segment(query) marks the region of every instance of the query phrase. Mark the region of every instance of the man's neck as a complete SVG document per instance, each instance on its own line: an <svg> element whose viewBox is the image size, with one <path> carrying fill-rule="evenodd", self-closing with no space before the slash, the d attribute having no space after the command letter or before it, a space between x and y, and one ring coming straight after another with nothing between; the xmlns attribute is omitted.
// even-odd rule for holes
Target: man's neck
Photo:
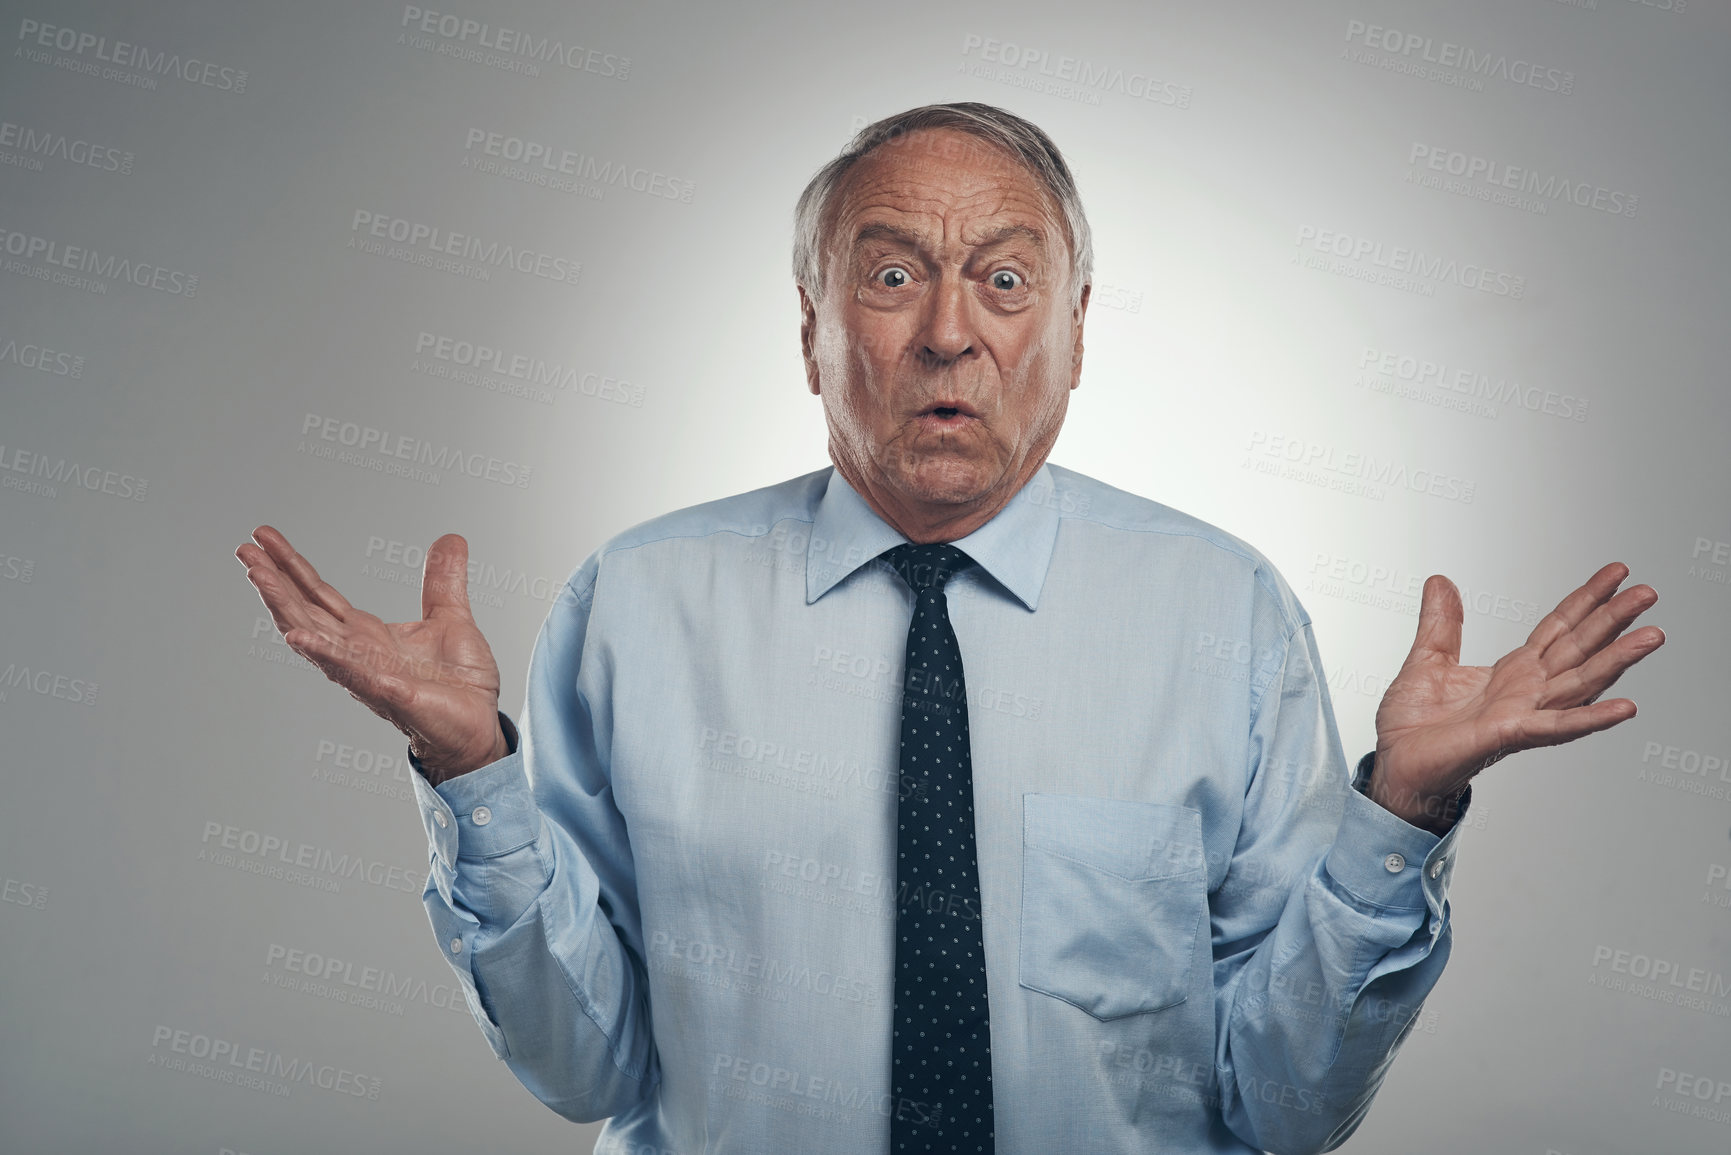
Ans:
<svg viewBox="0 0 1731 1155"><path fill-rule="evenodd" d="M996 487L972 501L952 504L913 501L855 469L835 452L832 444L830 455L835 468L878 516L910 541L917 544L945 543L960 540L987 523L1017 495L1045 462L1045 453L1024 462L1021 471L1006 484Z"/></svg>

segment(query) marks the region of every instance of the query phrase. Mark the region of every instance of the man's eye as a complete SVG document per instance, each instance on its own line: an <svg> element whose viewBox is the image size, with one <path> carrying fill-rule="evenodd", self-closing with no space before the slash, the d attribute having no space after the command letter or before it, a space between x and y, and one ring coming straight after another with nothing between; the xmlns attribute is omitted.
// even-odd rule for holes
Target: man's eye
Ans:
<svg viewBox="0 0 1731 1155"><path fill-rule="evenodd" d="M885 287L896 288L902 287L908 283L910 278L906 270L899 267L892 267L879 274L879 280Z"/></svg>
<svg viewBox="0 0 1731 1155"><path fill-rule="evenodd" d="M991 275L991 283L994 288L1004 291L1012 291L1020 287L1023 283L1023 279L1017 273L1007 270L999 270Z"/></svg>

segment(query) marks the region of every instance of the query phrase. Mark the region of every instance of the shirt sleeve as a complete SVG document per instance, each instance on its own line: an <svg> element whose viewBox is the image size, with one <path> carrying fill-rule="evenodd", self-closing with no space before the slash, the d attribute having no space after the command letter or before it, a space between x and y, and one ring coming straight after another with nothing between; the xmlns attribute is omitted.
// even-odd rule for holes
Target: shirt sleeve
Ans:
<svg viewBox="0 0 1731 1155"><path fill-rule="evenodd" d="M1211 900L1216 996L1216 1067L1224 1120L1243 1141L1275 1155L1330 1151L1346 1141L1365 1116L1397 1049L1411 1031L1450 954L1451 933L1447 892L1471 788L1460 798L1456 824L1440 837L1398 818L1355 788L1346 765L1312 629L1305 621L1267 652L1275 655L1255 690L1249 748L1249 781L1239 838L1224 882ZM1362 784L1371 769L1368 755L1356 776Z"/></svg>
<svg viewBox="0 0 1731 1155"><path fill-rule="evenodd" d="M642 1099L660 1080L651 1034L646 978L639 958L626 946L619 920L636 918L631 858L577 672L586 643L597 560L592 556L567 583L544 623L532 652L521 735L500 712L510 754L433 787L411 752L413 785L430 844L430 873L422 896L435 936L491 1049L530 1091L557 1113L580 1123L610 1117Z"/></svg>

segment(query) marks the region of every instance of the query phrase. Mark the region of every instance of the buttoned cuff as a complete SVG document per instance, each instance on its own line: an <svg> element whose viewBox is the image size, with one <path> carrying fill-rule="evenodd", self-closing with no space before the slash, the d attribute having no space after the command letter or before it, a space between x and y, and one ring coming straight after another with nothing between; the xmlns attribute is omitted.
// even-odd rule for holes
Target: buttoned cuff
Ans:
<svg viewBox="0 0 1731 1155"><path fill-rule="evenodd" d="M458 859L484 859L508 853L533 842L539 833L540 817L527 776L516 729L501 711L501 724L511 752L496 761L433 786L411 752L410 760L416 771L411 778L424 827L438 862L451 871Z"/></svg>
<svg viewBox="0 0 1731 1155"><path fill-rule="evenodd" d="M1430 911L1429 931L1433 938L1442 930L1447 914L1446 900L1455 860L1455 847L1470 801L1470 785L1461 795L1456 823L1442 837L1409 823L1371 800L1362 790L1368 782L1373 755L1366 755L1359 765L1353 788L1347 792L1341 824L1324 863L1331 878L1362 901L1393 910Z"/></svg>
<svg viewBox="0 0 1731 1155"><path fill-rule="evenodd" d="M418 774L413 782L425 830L441 864L452 869L456 861L497 857L532 843L539 834L540 819L520 751L434 787Z"/></svg>

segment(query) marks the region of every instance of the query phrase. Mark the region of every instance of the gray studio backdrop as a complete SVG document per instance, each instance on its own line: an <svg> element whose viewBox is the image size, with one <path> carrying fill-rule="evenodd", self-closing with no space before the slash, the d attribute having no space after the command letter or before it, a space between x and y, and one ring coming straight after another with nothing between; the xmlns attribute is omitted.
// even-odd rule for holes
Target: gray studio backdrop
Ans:
<svg viewBox="0 0 1731 1155"><path fill-rule="evenodd" d="M428 860L399 736L285 647L231 553L261 521L280 527L351 600L393 621L418 616L421 550L448 530L471 542L471 598L518 717L530 647L560 583L606 536L660 512L771 483L827 464L819 402L804 390L788 256L792 202L809 175L866 121L914 104L962 98L1006 105L1048 129L1074 164L1099 252L1083 382L1052 460L1215 522L1269 554L1314 617L1349 757L1370 747L1374 704L1410 645L1423 577L1444 571L1466 594L1465 660L1493 661L1602 562L1621 559L1657 589L1670 644L1619 684L1641 713L1611 733L1500 763L1480 778L1454 886L1455 954L1349 1152L1724 1152L1731 1143L1731 534L1726 373L1731 18L1719 0L1348 0L1220 5L1070 3L810 5L237 3L5 0L0 35L0 1148L8 1152L375 1152L587 1150L594 1134L541 1107L492 1056L456 990L419 900Z"/></svg>

